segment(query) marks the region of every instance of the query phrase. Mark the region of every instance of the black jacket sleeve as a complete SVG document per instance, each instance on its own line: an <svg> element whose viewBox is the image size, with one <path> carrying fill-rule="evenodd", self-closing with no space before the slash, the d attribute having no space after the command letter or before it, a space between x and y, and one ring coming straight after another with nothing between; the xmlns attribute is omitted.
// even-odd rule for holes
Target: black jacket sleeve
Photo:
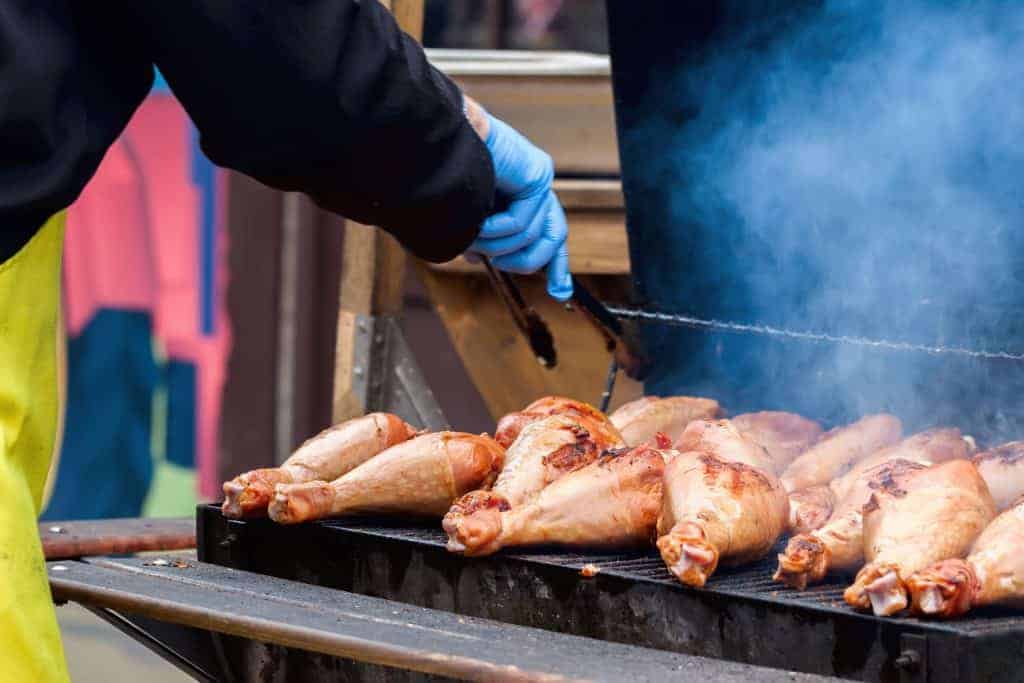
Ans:
<svg viewBox="0 0 1024 683"><path fill-rule="evenodd" d="M47 217L73 201L147 92L157 65L199 129L202 146L213 162L240 171L277 188L305 192L324 208L361 222L384 227L417 255L435 261L450 259L468 247L494 202L494 177L489 154L462 115L460 93L450 81L428 64L420 47L400 31L388 12L375 0L0 0L0 83L0 261L15 252Z"/></svg>
<svg viewBox="0 0 1024 683"><path fill-rule="evenodd" d="M461 95L456 86L429 64L419 44L400 31L390 14L375 0L179 0L155 2L132 0L124 5L152 53L152 58L197 125L204 151L216 163L245 173L277 188L307 192L320 206L353 219L387 229L417 255L437 262L453 258L469 245L492 206L495 180L488 151L463 117Z"/></svg>

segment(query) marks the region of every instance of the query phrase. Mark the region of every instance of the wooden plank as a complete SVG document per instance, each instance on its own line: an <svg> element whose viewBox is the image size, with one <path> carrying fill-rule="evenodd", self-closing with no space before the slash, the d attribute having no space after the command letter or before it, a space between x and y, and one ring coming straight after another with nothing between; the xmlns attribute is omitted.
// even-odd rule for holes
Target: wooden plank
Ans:
<svg viewBox="0 0 1024 683"><path fill-rule="evenodd" d="M365 408L355 389L354 364L352 354L355 347L356 317L398 313L401 309L406 259L405 252L394 238L378 229L346 221L343 251L336 347L332 416L335 423L362 414ZM422 37L423 0L382 0L383 4L393 11L399 26L408 34L418 40Z"/></svg>
<svg viewBox="0 0 1024 683"><path fill-rule="evenodd" d="M675 679L685 669L726 681L765 680L769 681L816 680L810 677L705 659L516 626L224 568L195 561L174 561L161 566L142 557L48 564L53 597L201 629L396 668L475 681L662 681Z"/></svg>
<svg viewBox="0 0 1024 683"><path fill-rule="evenodd" d="M619 163L609 63L607 57L577 53L496 51L433 51L429 53L433 63L494 115L510 124L552 155L559 173L619 175Z"/></svg>
<svg viewBox="0 0 1024 683"><path fill-rule="evenodd" d="M624 210L625 204L621 181L608 179L556 178L553 183L553 188L565 209L570 210L576 209L587 210Z"/></svg>
<svg viewBox="0 0 1024 683"><path fill-rule="evenodd" d="M468 372L494 418L521 408L538 397L551 394L565 395L596 404L603 390L610 358L600 335L578 312L568 310L548 296L541 277L517 277L524 295L551 327L558 355L558 366L550 371L540 366L487 279L421 268L420 276ZM620 374L612 403L613 408L642 394L642 386ZM593 287L596 277L586 281Z"/></svg>
<svg viewBox="0 0 1024 683"><path fill-rule="evenodd" d="M578 275L627 275L631 272L627 233L623 213L608 211L579 211L567 210L569 233L568 242L571 272ZM484 274L483 265L468 262L462 255L444 264L428 265L432 269L452 272Z"/></svg>
<svg viewBox="0 0 1024 683"><path fill-rule="evenodd" d="M498 78L491 76L465 76L452 79L465 91L495 116L511 125L552 156L559 174L589 174L618 175L620 171L610 78L601 77L566 76L531 77L513 76Z"/></svg>
<svg viewBox="0 0 1024 683"><path fill-rule="evenodd" d="M45 556L49 560L54 560L90 556L153 551L167 551L195 548L195 521L191 518L169 519L117 519L40 523L39 530Z"/></svg>

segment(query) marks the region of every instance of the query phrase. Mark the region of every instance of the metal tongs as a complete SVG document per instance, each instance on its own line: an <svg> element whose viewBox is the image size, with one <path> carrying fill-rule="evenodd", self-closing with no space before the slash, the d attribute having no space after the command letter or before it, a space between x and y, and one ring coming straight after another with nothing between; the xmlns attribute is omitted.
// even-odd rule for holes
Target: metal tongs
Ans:
<svg viewBox="0 0 1024 683"><path fill-rule="evenodd" d="M557 365L557 355L554 344L554 340L549 328L543 319L525 300L521 292L510 275L495 268L488 257L480 256L490 280L512 316L517 326L526 338L538 362L546 368L551 369Z"/></svg>
<svg viewBox="0 0 1024 683"><path fill-rule="evenodd" d="M612 357L605 389L601 397L601 411L607 410L619 368L633 379L642 380L648 369L648 363L635 336L575 277L573 283L574 294L566 306L568 310L578 310L601 334ZM549 369L556 367L557 357L553 337L545 321L525 300L511 276L496 269L487 257L480 257L491 281L541 365Z"/></svg>

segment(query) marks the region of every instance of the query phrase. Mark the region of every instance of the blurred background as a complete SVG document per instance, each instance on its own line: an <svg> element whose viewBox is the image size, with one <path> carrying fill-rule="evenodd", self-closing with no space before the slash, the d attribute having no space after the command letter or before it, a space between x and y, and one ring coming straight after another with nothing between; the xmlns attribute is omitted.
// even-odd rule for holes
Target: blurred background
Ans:
<svg viewBox="0 0 1024 683"><path fill-rule="evenodd" d="M159 75L153 89L69 213L63 278L68 361L67 405L62 445L47 487L43 518L47 520L191 515L197 502L217 498L220 482L242 470L279 463L299 442L329 425L342 221L321 212L306 200L293 201L246 178L213 167L199 149L196 131ZM428 0L423 39L426 47L607 52L604 3L587 0ZM421 283L410 270L405 298L405 332L417 339L415 354L449 421L468 431L491 430L494 421L462 364ZM179 672L77 606L58 609L73 680L107 680L111 671L145 673L148 681L184 680ZM282 254L298 263L300 277L286 282Z"/></svg>

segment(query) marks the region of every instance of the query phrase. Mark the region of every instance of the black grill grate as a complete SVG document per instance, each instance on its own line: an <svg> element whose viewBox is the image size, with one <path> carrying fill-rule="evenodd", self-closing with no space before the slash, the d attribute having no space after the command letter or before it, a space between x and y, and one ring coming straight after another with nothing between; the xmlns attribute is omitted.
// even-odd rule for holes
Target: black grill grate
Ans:
<svg viewBox="0 0 1024 683"><path fill-rule="evenodd" d="M775 582L771 579L776 567L775 558L786 546L785 538L761 561L739 567L720 567L703 590L717 594L738 596L776 602L791 603L816 609L828 609L870 618L849 608L843 600L843 594L853 576L833 575L828 581L799 590ZM497 556L578 571L586 564L595 564L603 575L616 576L627 580L655 583L687 590L668 571L655 550L602 553L563 552L543 548L533 552L505 552ZM441 530L431 527L394 526L382 520L335 520L318 523L324 527L406 542L411 542L444 549L446 538ZM941 622L904 618L899 621L962 634L1024 629L1024 612L998 609L979 610L953 622Z"/></svg>

